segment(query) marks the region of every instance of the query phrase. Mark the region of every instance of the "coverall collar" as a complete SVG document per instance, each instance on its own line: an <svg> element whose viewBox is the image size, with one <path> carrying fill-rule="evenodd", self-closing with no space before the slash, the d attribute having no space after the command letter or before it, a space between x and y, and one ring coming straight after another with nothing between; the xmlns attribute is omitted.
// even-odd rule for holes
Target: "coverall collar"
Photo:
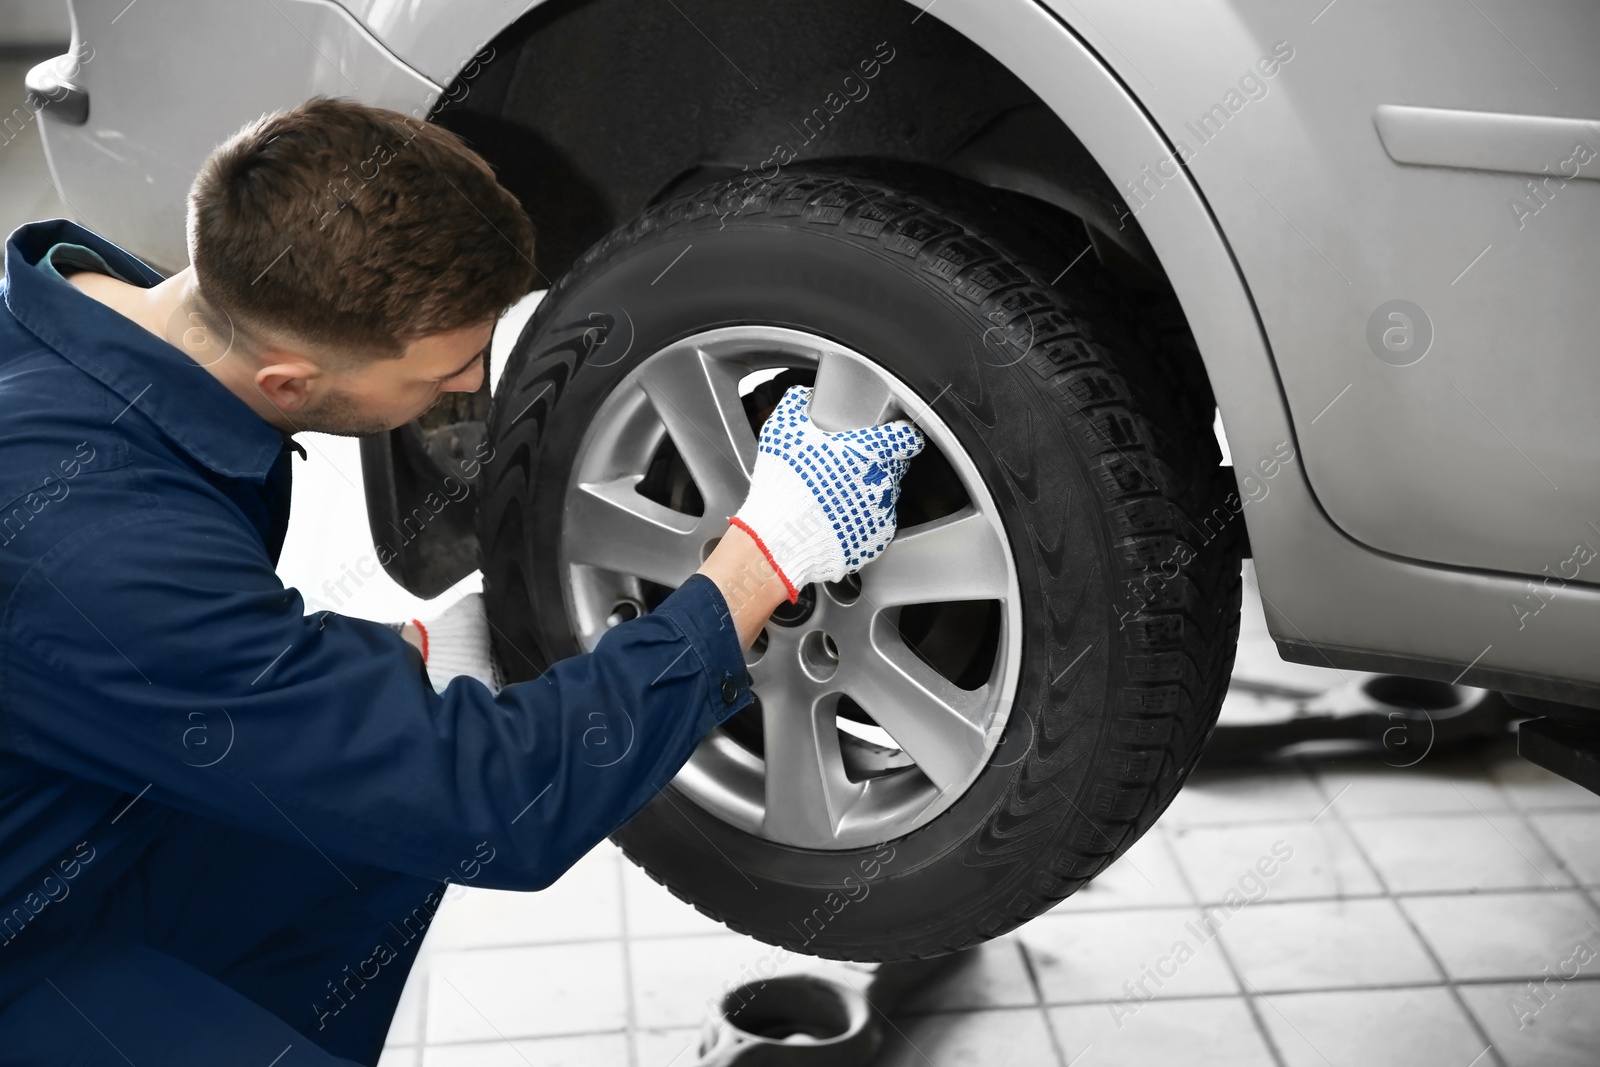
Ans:
<svg viewBox="0 0 1600 1067"><path fill-rule="evenodd" d="M262 417L184 352L37 265L56 242L79 244L98 252L116 273L150 287L164 280L155 269L91 231L64 218L25 224L14 230L6 242L4 300L10 312L37 338L140 410L189 456L218 474L263 483L282 452L291 447L305 455L302 447Z"/></svg>

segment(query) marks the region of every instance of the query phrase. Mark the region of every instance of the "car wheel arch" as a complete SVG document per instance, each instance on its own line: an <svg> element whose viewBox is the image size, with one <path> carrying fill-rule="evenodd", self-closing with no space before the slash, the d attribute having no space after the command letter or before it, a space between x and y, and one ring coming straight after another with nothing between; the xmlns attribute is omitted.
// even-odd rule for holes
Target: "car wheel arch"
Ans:
<svg viewBox="0 0 1600 1067"><path fill-rule="evenodd" d="M1137 175L1144 162L1172 156L1172 147L1126 82L1085 39L1093 30L1030 0L943 0L931 15L1016 78L1057 122L1062 139L1034 159L1017 159L1010 149L1017 139L991 138L994 127L1036 106L1013 107L984 118L946 158L917 160L988 184L1028 195L1083 218L1101 259L1138 287L1171 289L1187 317L1203 375L1210 381L1233 456L1271 456L1295 440L1264 334L1245 281L1201 193L1185 169L1167 181L1175 189L1133 216L1109 175ZM577 0L549 0L524 6L516 19L499 27L475 25L408 27L410 38L387 42L406 58L431 34L444 35L429 48L464 55L476 44L482 61L466 61L457 71L447 98L470 103L473 87L463 80L466 74L477 76L544 27L529 20L575 12L586 6ZM693 184L693 167L661 175L646 204ZM593 187L607 182L605 174L586 176L594 240L625 218L606 219L595 209ZM1272 537L1253 528L1261 516L1246 513L1252 544L1272 544ZM546 273L558 272L588 241L564 250ZM474 143L514 183L493 144ZM446 126L458 124L462 109L448 106L437 117ZM1309 488L1301 481L1301 501L1315 511ZM443 81L451 80L447 72L432 72Z"/></svg>

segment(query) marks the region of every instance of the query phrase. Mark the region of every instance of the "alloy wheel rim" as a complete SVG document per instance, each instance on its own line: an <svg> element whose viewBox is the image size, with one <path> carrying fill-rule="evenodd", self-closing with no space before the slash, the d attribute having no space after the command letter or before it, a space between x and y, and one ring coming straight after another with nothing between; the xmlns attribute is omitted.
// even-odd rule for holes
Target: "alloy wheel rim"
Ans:
<svg viewBox="0 0 1600 1067"><path fill-rule="evenodd" d="M583 436L567 487L559 564L566 604L581 648L591 650L610 625L644 611L653 587L675 588L699 567L746 496L756 453L756 435L743 400L762 377L792 369L818 373L814 409L848 388L854 410L877 411L877 419L913 417L967 499L958 509L900 529L886 551L849 581L808 586L812 609L795 625L773 619L746 658L760 705L758 744L736 718L708 734L672 783L678 792L722 820L760 838L793 847L833 850L873 846L925 825L961 797L995 756L1015 696L1021 649L1021 607L1015 566L996 506L971 459L948 427L911 388L858 352L814 334L782 327L749 325L709 330L680 340L644 358L608 395ZM906 636L930 625L940 641L976 610L988 612L987 676L969 663L963 687L940 672L925 650L935 638ZM703 503L698 515L645 495L640 485L660 474L663 445L669 445ZM911 504L909 480L899 514Z"/></svg>

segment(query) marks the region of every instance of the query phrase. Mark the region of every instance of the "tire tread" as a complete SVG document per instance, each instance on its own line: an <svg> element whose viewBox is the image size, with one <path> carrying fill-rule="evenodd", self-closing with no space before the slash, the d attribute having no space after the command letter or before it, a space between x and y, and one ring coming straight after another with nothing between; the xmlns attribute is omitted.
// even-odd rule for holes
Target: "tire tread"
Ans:
<svg viewBox="0 0 1600 1067"><path fill-rule="evenodd" d="M1086 458L1127 594L1113 601L1136 603L1118 631L1122 683L1105 722L1106 756L1072 797L1064 788L1077 765L1067 747L1031 754L1012 789L967 848L970 863L1010 862L1032 849L1042 854L1034 869L985 913L954 916L912 944L850 946L849 954L812 943L805 952L865 961L939 955L997 936L1050 909L1103 871L1152 825L1182 787L1214 725L1232 668L1239 618L1240 580L1238 547L1233 530L1201 541L1197 522L1218 504L1220 457L1210 428L1214 403L1181 311L1170 294L1138 292L1116 284L1090 260L1047 281L1040 263L1075 247L1069 224L1045 210L939 173L855 162L832 169L825 163L741 188L737 179L716 183L654 207L589 250L555 288L659 230L720 226L726 217L781 220L857 244L888 260L910 260L921 277L970 309L1055 400L1062 420ZM796 950L800 944L770 931L747 928L670 885L674 895L735 930ZM1138 584L1182 552L1193 557L1141 604ZM1086 817L1063 816L1062 796Z"/></svg>

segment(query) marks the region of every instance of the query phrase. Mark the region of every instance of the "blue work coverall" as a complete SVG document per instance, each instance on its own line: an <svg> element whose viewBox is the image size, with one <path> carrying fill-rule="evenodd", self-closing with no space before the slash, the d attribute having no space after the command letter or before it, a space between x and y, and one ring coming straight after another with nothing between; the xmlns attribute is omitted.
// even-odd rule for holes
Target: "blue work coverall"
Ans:
<svg viewBox="0 0 1600 1067"><path fill-rule="evenodd" d="M7 241L0 335L0 1064L316 1064L375 1061L407 973L447 882L526 891L546 887L668 783L705 733L750 703L749 678L723 595L707 577L692 576L651 614L614 627L594 649L495 694L473 678L454 678L441 696L429 685L417 652L386 624L306 608L274 571L289 519L292 443L184 352L73 287L57 271L91 266L147 288L161 280L156 270L85 228L58 219L20 226Z"/></svg>

